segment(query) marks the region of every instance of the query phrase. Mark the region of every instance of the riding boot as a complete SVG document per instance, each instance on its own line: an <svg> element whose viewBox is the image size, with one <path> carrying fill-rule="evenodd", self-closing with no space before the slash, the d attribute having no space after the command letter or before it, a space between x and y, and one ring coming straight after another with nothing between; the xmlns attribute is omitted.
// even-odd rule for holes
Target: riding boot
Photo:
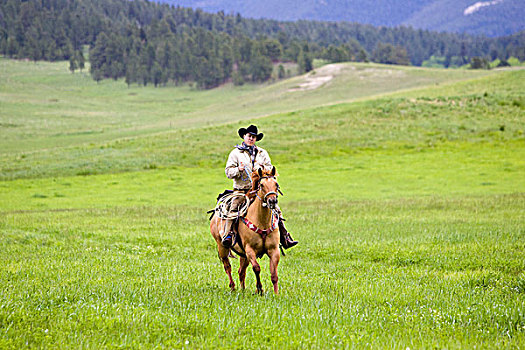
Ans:
<svg viewBox="0 0 525 350"><path fill-rule="evenodd" d="M280 235L280 242L283 248L286 249L290 248L298 244L298 241L294 241L291 236L290 234L285 227L282 219L279 219L278 224Z"/></svg>
<svg viewBox="0 0 525 350"><path fill-rule="evenodd" d="M234 220L230 219L226 219L226 221L223 235L222 236L222 242L221 240L222 245L226 248L230 248L233 244L234 238L234 233L232 229L232 225Z"/></svg>

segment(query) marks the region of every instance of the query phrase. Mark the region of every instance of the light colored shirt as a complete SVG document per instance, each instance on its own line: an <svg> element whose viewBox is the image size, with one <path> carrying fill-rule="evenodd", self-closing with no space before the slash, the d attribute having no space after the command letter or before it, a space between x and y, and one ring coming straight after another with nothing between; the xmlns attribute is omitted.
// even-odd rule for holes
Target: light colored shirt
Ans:
<svg viewBox="0 0 525 350"><path fill-rule="evenodd" d="M233 180L233 189L247 189L251 188L251 178L250 176L253 171L257 171L260 167L264 170L271 170L272 166L268 152L262 148L257 147L258 152L255 158L255 162L252 166L251 157L248 151L240 150L236 148L231 151L228 158L225 169L225 173L228 178ZM239 169L241 163L244 165L245 169L242 173Z"/></svg>

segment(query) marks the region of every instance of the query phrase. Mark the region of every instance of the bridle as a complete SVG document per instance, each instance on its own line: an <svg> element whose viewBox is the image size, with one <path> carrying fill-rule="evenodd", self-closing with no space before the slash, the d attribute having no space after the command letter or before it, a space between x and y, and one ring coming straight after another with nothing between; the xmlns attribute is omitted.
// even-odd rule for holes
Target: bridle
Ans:
<svg viewBox="0 0 525 350"><path fill-rule="evenodd" d="M268 196L273 195L275 195L277 199L279 195L279 192L282 196L283 194L280 189L279 185L276 181L277 188L277 192L275 191L270 191L265 194L263 198L260 197L258 192L261 190L261 180L266 179L274 179L275 181L275 176L264 176L259 179L259 184L256 190L252 191L256 193L256 197L260 200L261 200L263 208L264 207L268 207Z"/></svg>

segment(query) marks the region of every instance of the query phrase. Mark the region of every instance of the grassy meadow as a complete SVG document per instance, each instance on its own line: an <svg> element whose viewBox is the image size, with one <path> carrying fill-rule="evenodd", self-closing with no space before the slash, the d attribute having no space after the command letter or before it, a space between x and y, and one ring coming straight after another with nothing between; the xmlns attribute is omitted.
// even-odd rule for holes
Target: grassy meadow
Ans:
<svg viewBox="0 0 525 350"><path fill-rule="evenodd" d="M319 66L312 74L266 85L228 86L202 92L187 86L128 87L121 81L93 82L86 73L69 73L66 63L0 61L0 348L358 348L495 348L521 349L525 341L525 70L468 71L358 64ZM210 232L206 211L214 206L215 195L231 185L223 169L229 150L238 142L237 129L255 122L266 136L259 144L270 152L285 196L279 198L290 230L300 244L286 253L279 266L280 296L272 294L267 258L261 259L264 296L255 296L255 278L249 269L246 290L231 293ZM301 89L301 85L321 77L332 76L314 90Z"/></svg>

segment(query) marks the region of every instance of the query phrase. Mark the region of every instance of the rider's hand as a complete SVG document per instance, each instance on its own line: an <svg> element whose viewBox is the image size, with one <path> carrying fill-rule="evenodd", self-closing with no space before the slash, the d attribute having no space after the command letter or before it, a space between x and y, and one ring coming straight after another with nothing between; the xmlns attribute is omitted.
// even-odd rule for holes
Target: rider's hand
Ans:
<svg viewBox="0 0 525 350"><path fill-rule="evenodd" d="M244 172L245 169L245 165L242 163L241 162L238 168L240 172Z"/></svg>

